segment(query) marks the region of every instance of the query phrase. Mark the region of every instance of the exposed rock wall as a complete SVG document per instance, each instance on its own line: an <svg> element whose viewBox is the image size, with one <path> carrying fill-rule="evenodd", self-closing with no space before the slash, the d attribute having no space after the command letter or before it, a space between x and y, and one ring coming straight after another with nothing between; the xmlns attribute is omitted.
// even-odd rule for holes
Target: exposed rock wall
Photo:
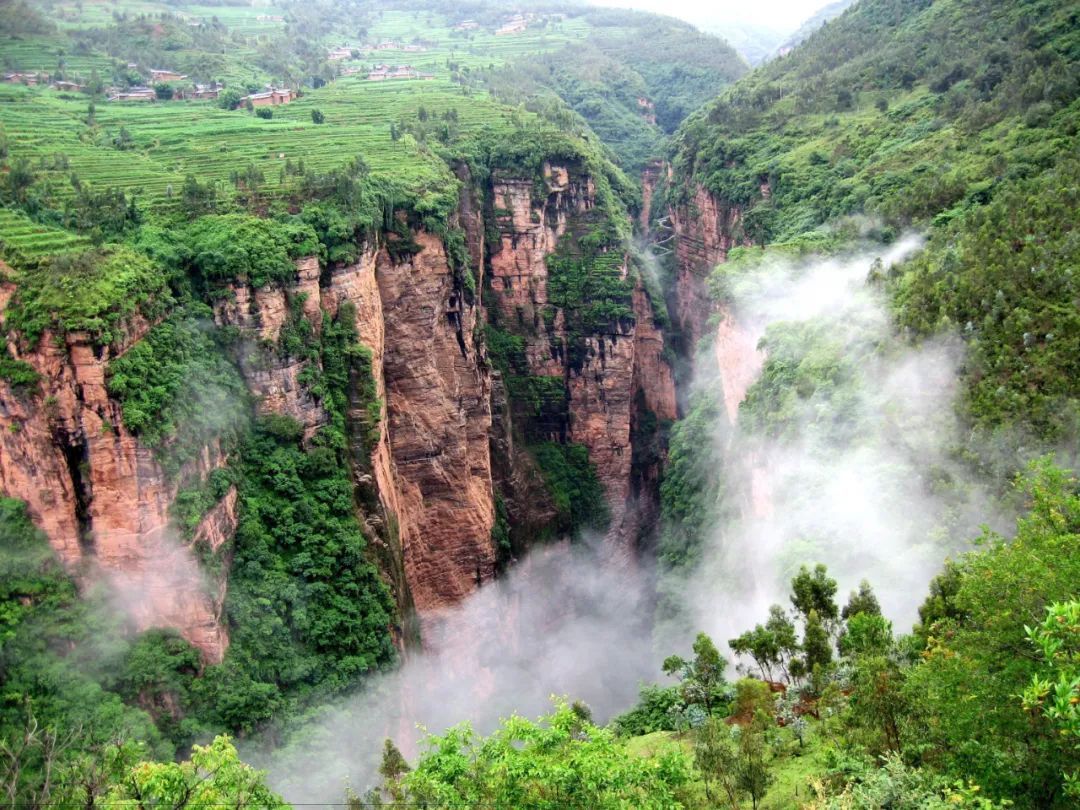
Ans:
<svg viewBox="0 0 1080 810"><path fill-rule="evenodd" d="M718 199L704 188L695 184L688 203L674 207L671 212L672 225L676 236L675 319L683 335L685 346L692 351L701 337L705 335L706 323L712 308L705 281L713 267L726 260L729 249L738 245L749 244L741 234L742 208Z"/></svg>
<svg viewBox="0 0 1080 810"><path fill-rule="evenodd" d="M73 333L58 341L54 334L45 334L36 350L22 356L42 377L37 392L14 392L8 384L0 381L0 492L26 501L33 520L46 533L64 564L86 576L102 576L110 582L113 596L139 630L154 626L174 626L212 662L220 661L229 640L221 621L222 589L205 581L195 559L170 528L168 510L177 490L149 450L124 428L118 403L108 398L104 373L110 358L120 355L144 335L151 324L137 319L128 325L126 336L111 347L95 347L86 334ZM207 448L196 464L205 472L223 463L217 448ZM218 516L219 527L230 534L234 527L226 516ZM208 538L214 533L208 524L204 530Z"/></svg>
<svg viewBox="0 0 1080 810"><path fill-rule="evenodd" d="M494 512L489 436L491 425L490 387L485 362L475 341L478 307L467 300L439 237L421 232L414 236L420 252L396 262L386 250L367 249L356 264L331 269L320 278L317 261L298 261L297 281L288 287L253 291L237 283L228 301L216 307L219 323L239 327L253 342L276 343L292 301L303 295L302 311L312 323L320 323L323 310L335 317L346 300L355 306L359 339L370 349L377 394L384 402L379 441L371 453L370 467L386 516L395 522L402 561L403 581L395 582L400 604L412 604L423 617L455 604L495 574L495 551L491 540ZM242 368L262 410L289 414L313 431L326 422L325 411L297 381L307 361L255 349ZM349 416L362 421L367 415L355 410Z"/></svg>
<svg viewBox="0 0 1080 810"><path fill-rule="evenodd" d="M653 200L657 187L664 173L664 162L656 161L648 164L643 170L641 179L642 187L642 204L638 217L638 223L642 233L648 232L650 226Z"/></svg>
<svg viewBox="0 0 1080 810"><path fill-rule="evenodd" d="M319 331L325 313L337 318L346 301L354 307L359 340L370 349L376 392L383 406L375 447L354 440L354 470L358 493L375 492L378 506L359 515L371 539L381 547L404 615L415 607L422 625L434 631L443 613L496 575L496 551L492 538L497 490L508 496L511 520L539 531L555 516L536 466L519 447L502 379L489 371L481 337L488 313L449 259L441 238L421 231L414 234L416 253L396 259L380 245L367 245L353 264L322 269L315 258L300 259L293 282L256 289L236 281L213 306L216 323L236 328L242 337L238 363L260 413L288 414L302 424L308 437L328 422L327 412L302 381L307 359L283 355L278 346L282 330L297 310ZM221 660L229 641L220 617L227 579L205 582L194 559L169 526L169 509L177 491L150 451L123 427L120 405L107 397L106 364L139 340L152 324L136 320L117 344L102 349L76 333L59 343L49 334L24 358L43 376L39 392L23 394L0 382L0 492L23 499L64 561L76 571L110 577L138 629L160 625L177 627L212 662ZM480 291L486 269L495 295L486 303L508 329L525 336L529 372L564 379L567 407L561 438L587 446L614 516L608 541L623 556L630 559L640 528L641 476L635 482L633 434L645 411L665 420L675 418L674 384L648 294L638 282L631 293L634 319L587 337L583 358L574 367L552 346L567 339L563 314L556 315L552 333L541 317L548 304L546 259L575 224L596 206L593 179L558 166L546 166L546 199L534 200L535 181L502 176L493 180L493 214L487 214L467 181L456 221L464 228L470 265ZM195 539L219 550L236 531L239 503L233 488L196 527ZM189 471L204 475L226 462L217 447L207 447ZM494 215L501 236L492 256L485 256L485 218ZM367 423L367 402L356 401L347 413L349 423ZM13 292L0 286L0 307Z"/></svg>
<svg viewBox="0 0 1080 810"><path fill-rule="evenodd" d="M466 301L448 261L442 242L433 235L421 233L415 237L422 250L409 260L395 264L384 250L377 258L377 278L384 314L385 334L383 370L387 394L389 446L397 470L405 567L413 600L421 616L453 605L495 574L495 550L491 540L494 512L489 434L491 427L490 382L475 339L478 307Z"/></svg>
<svg viewBox="0 0 1080 810"><path fill-rule="evenodd" d="M613 326L607 333L586 336L581 367L570 367L567 351L552 350L567 343L564 313L557 312L549 328L541 315L548 305L546 258L555 251L560 239L567 235L575 219L595 207L595 187L589 176L573 175L564 167L548 165L544 170L547 199L535 199L535 183L511 177L495 177L492 191L500 237L499 247L490 258L492 299L487 305L498 310L500 324L523 337L529 374L564 378L568 404L567 421L559 438L586 446L607 498L613 521L606 539L613 553L630 560L639 531L639 510L635 508L631 492L632 430L640 394L646 406L664 420L675 417L674 383L663 353L663 336L653 321L651 306L643 288L637 283L632 294L634 322Z"/></svg>

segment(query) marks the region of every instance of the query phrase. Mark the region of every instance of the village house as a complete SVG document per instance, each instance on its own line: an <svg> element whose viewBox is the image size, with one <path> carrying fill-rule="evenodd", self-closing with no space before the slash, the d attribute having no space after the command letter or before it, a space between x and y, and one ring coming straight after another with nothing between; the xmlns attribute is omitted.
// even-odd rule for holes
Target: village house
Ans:
<svg viewBox="0 0 1080 810"><path fill-rule="evenodd" d="M284 17L280 15L267 15L263 14L256 17L257 21L284 22Z"/></svg>
<svg viewBox="0 0 1080 810"><path fill-rule="evenodd" d="M210 85L196 84L190 96L192 99L214 99L218 98L221 89L215 85Z"/></svg>
<svg viewBox="0 0 1080 810"><path fill-rule="evenodd" d="M186 76L170 70L156 69L150 69L151 81L155 83L175 81L180 81L186 79Z"/></svg>
<svg viewBox="0 0 1080 810"><path fill-rule="evenodd" d="M415 68L409 65L389 65L381 64L374 67L368 74L367 79L371 81L379 81L401 79L417 79L430 80L435 78L433 74L421 73Z"/></svg>
<svg viewBox="0 0 1080 810"><path fill-rule="evenodd" d="M252 94L241 100L246 104L250 102L251 106L256 107L275 106L291 102L295 97L294 91L290 89L270 88L269 90L261 93Z"/></svg>
<svg viewBox="0 0 1080 810"><path fill-rule="evenodd" d="M511 18L498 29L494 32L498 36L524 32L527 28L528 22L526 18L520 15Z"/></svg>
<svg viewBox="0 0 1080 810"><path fill-rule="evenodd" d="M115 88L109 88L107 98L109 102L122 101L152 101L156 100L156 91L152 88L139 86L135 86L123 89Z"/></svg>
<svg viewBox="0 0 1080 810"><path fill-rule="evenodd" d="M39 74L18 72L4 74L4 81L10 83L20 83L29 86L36 86L40 78Z"/></svg>
<svg viewBox="0 0 1080 810"><path fill-rule="evenodd" d="M347 46L341 46L329 52L327 59L330 61L336 61L351 58L354 48Z"/></svg>
<svg viewBox="0 0 1080 810"><path fill-rule="evenodd" d="M84 90L85 86L74 82L57 80L52 83L52 88L63 91L80 92Z"/></svg>
<svg viewBox="0 0 1080 810"><path fill-rule="evenodd" d="M420 44L404 44L393 41L384 41L370 47L373 50L380 51L423 52L427 49Z"/></svg>
<svg viewBox="0 0 1080 810"><path fill-rule="evenodd" d="M452 30L461 31L477 30L481 26L475 21L470 19L461 22L454 26Z"/></svg>

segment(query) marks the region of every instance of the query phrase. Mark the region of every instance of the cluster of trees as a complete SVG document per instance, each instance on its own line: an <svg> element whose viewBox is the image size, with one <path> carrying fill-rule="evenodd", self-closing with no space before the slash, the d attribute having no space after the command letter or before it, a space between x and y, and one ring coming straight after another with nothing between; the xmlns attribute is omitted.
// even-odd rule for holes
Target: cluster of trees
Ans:
<svg viewBox="0 0 1080 810"><path fill-rule="evenodd" d="M822 565L801 568L791 581L790 610L773 605L765 622L729 642L755 676L728 683L725 660L707 634L698 634L689 657L671 655L662 665L675 684L642 686L640 703L604 728L592 724L586 707L559 700L554 713L535 722L511 717L489 738L479 738L467 725L430 738L412 768L388 740L383 756L383 787L364 798L370 802L485 803L538 806L759 807L797 759L805 805L820 810L885 807L990 810L1007 807L1068 807L1080 793L1080 606L1074 589L1080 578L1080 489L1075 478L1043 459L1017 484L1030 505L1012 541L987 534L981 547L950 563L932 585L913 633L896 636L867 581L840 606L837 583Z"/></svg>

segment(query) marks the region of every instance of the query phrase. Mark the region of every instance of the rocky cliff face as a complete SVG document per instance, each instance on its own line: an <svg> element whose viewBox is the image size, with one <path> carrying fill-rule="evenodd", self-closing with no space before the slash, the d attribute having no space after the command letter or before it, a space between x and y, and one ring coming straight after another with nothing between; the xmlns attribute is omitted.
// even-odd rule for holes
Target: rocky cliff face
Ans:
<svg viewBox="0 0 1080 810"><path fill-rule="evenodd" d="M415 231L412 250L390 253L384 245L367 245L354 264L324 268L313 258L299 260L293 282L256 289L237 281L214 304L214 321L240 333L238 364L259 413L286 414L302 424L308 437L328 422L328 414L303 381L308 358L288 356L277 346L284 327L300 313L319 331L325 314L335 318L347 302L355 313L359 341L371 350L371 369L383 410L376 442L355 440L353 469L358 491L373 493L360 518L407 617L415 607L422 633L435 636L441 614L496 575L497 550L492 538L498 491L514 524L541 529L555 515L538 470L521 445L501 375L490 372L482 337L489 310L525 340L529 373L563 379L566 415L551 437L587 446L614 516L608 538L611 548L629 560L643 520L651 521L651 506L636 503L656 483L658 460L635 465L634 437L646 415L663 421L675 418L674 387L649 295L640 283L627 286L634 316L588 337L572 368L564 348L569 338L561 311L550 329L542 320L548 301L546 260L575 222L594 208L596 190L589 176L551 165L545 168L546 199L534 200L535 180L496 176L490 189L500 243L485 257L485 207L466 181L456 222L464 231L475 288L449 258L441 237ZM0 382L0 492L24 500L62 558L81 577L108 576L138 628L174 626L212 662L220 661L229 641L220 616L228 576L209 583L168 520L176 488L152 455L123 425L120 404L107 397L106 365L141 339L152 324L135 319L118 343L101 349L77 333L57 342L51 334L23 358L43 376L39 392L25 394ZM240 506L234 488L204 518L193 536L216 551L233 536ZM203 476L228 461L213 445L184 473ZM366 401L350 404L347 420L357 426L370 422ZM485 267L491 274L492 301L481 304ZM9 284L0 291L0 307L13 293Z"/></svg>
<svg viewBox="0 0 1080 810"><path fill-rule="evenodd" d="M20 357L42 375L38 391L18 392L0 381L0 492L26 501L35 523L44 530L65 565L86 577L103 577L109 582L112 594L138 631L153 626L174 626L212 662L220 661L229 640L221 622L222 584L206 582L194 557L170 526L168 510L176 493L176 484L168 478L152 454L123 425L119 404L107 397L104 372L111 357L119 356L144 335L151 324L138 319L128 324L125 336L111 347L96 347L86 334L72 333L61 339L47 332L36 350ZM196 530L211 544L235 530L235 493ZM208 471L224 462L217 448L208 446L196 464L202 472ZM0 303L5 305L13 290L8 284Z"/></svg>
<svg viewBox="0 0 1080 810"><path fill-rule="evenodd" d="M689 202L674 207L671 212L671 219L676 238L675 312L674 317L683 334L686 347L691 350L705 333L705 325L712 308L705 282L715 265L726 260L728 252L733 246L749 244L741 233L742 209L718 199L704 188L695 184Z"/></svg>
<svg viewBox="0 0 1080 810"><path fill-rule="evenodd" d="M235 284L229 300L216 307L219 324L238 327L254 342L276 343L291 302L304 295L302 309L311 324L320 324L323 310L335 317L344 301L354 304L360 340L372 351L372 369L377 391L384 404L380 438L371 455L370 466L384 514L374 518L379 527L395 524L397 536L389 539L401 549L400 581L394 582L401 604L413 604L422 617L458 602L494 574L495 555L491 537L494 513L489 435L491 424L490 386L483 358L475 342L477 306L467 302L439 237L420 232L415 238L419 252L401 261L394 261L386 250L367 249L356 264L335 268L320 276L317 260L300 260L296 283L288 288L253 290ZM288 414L313 431L326 421L325 412L298 381L307 361L259 351L242 368L261 410ZM369 466L366 459L356 466L361 470Z"/></svg>
<svg viewBox="0 0 1080 810"><path fill-rule="evenodd" d="M547 257L554 252L560 240L570 232L575 220L587 214L596 204L594 183L588 175L572 174L566 167L547 165L544 170L546 198L535 199L535 183L510 177L496 177L492 189L500 242L490 259L492 299L487 306L498 310L499 322L525 338L525 354L530 375L563 378L566 396L565 421L549 428L549 437L585 445L607 497L612 519L606 541L615 554L630 560L640 528L640 514L632 498L633 428L642 407L662 419L675 418L675 395L672 374L663 356L663 338L653 319L651 303L640 282L634 285L631 296L634 318L632 323L611 324L609 330L585 336L583 351L574 352L581 362L571 364L565 313L558 309L549 325L544 323L544 311L549 305ZM625 277L629 268L624 260L621 271Z"/></svg>

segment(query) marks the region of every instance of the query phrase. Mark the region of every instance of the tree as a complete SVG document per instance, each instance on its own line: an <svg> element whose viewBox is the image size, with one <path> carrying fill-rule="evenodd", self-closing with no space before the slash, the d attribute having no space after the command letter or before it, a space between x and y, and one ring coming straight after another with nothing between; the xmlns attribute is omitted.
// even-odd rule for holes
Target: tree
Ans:
<svg viewBox="0 0 1080 810"><path fill-rule="evenodd" d="M200 184L194 175L189 174L185 178L181 194L181 205L186 214L193 219L204 214L213 213L216 207L216 191L211 181Z"/></svg>
<svg viewBox="0 0 1080 810"><path fill-rule="evenodd" d="M826 566L818 563L812 573L803 565L791 582L792 592L791 601L800 614L808 620L811 612L816 611L821 622L828 624L837 618L839 611L834 598L837 591L837 581L828 576Z"/></svg>
<svg viewBox="0 0 1080 810"><path fill-rule="evenodd" d="M154 85L155 96L159 100L171 100L175 94L175 89L171 84L165 83L159 83Z"/></svg>
<svg viewBox="0 0 1080 810"><path fill-rule="evenodd" d="M127 806L126 802L135 802L134 807L151 806L176 810L184 808L212 807L249 808L261 810L286 810L290 806L265 785L265 775L241 761L228 736L219 736L208 746L194 746L190 760L182 762L142 762L131 768L108 792L105 801L107 805Z"/></svg>
<svg viewBox="0 0 1080 810"><path fill-rule="evenodd" d="M552 808L575 807L605 808L630 807L657 810L685 805L693 776L692 760L679 746L670 746L648 757L632 755L610 730L597 727L582 719L565 700L556 700L555 712L534 722L518 716L509 717L487 738L479 738L467 724L453 728L440 736L430 736L413 770L401 778L404 803L433 807L488 806Z"/></svg>
<svg viewBox="0 0 1080 810"><path fill-rule="evenodd" d="M400 784L401 780L411 769L404 757L392 740L388 738L384 740L383 754L378 772L383 779L383 786L394 802L400 802L404 800L403 792Z"/></svg>
<svg viewBox="0 0 1080 810"><path fill-rule="evenodd" d="M806 674L812 674L816 667L825 668L832 662L832 648L828 632L820 619L816 609L811 609L807 617L803 642L803 663Z"/></svg>
<svg viewBox="0 0 1080 810"><path fill-rule="evenodd" d="M752 807L756 810L769 787L776 779L770 767L768 746L766 740L767 731L772 727L774 721L764 712L759 710L749 724L741 729L739 737L737 782L741 790L750 796Z"/></svg>
<svg viewBox="0 0 1080 810"><path fill-rule="evenodd" d="M845 620L859 613L871 615L881 615L880 605L868 581L864 579L860 582L859 591L850 593L848 602L841 612L841 618Z"/></svg>
<svg viewBox="0 0 1080 810"><path fill-rule="evenodd" d="M709 717L696 733L693 747L695 764L702 775L707 799L713 801L713 784L719 787L732 810L738 810L740 786L738 777L739 769L739 750L731 727L721 719L716 717Z"/></svg>
<svg viewBox="0 0 1080 810"><path fill-rule="evenodd" d="M266 120L272 119L273 115L273 109L269 107L260 107L255 110L255 114L258 118Z"/></svg>
<svg viewBox="0 0 1080 810"><path fill-rule="evenodd" d="M727 663L720 655L714 643L706 633L700 632L697 636L693 645L694 659L688 660L676 655L670 656L662 663L665 674L676 676L680 678L685 702L689 705L699 704L708 716L719 706L723 698L723 690L726 684L723 673Z"/></svg>
<svg viewBox="0 0 1080 810"><path fill-rule="evenodd" d="M1075 600L1080 571L1080 497L1076 478L1045 458L1031 464L1015 486L1029 506L1010 541L985 531L980 548L953 563L955 580L944 591L950 595L941 601L943 616L933 622L918 664L908 670L902 686L909 708L904 722L913 724L912 737L934 739L933 763L945 772L977 782L988 794L1024 800L1024 806L1054 806L1065 786L1063 775L1080 768L1080 753L1041 712L1027 711L1017 697L1030 687L1034 676L1043 678L1044 662L1034 654L1025 627L1044 619L1047 605Z"/></svg>
<svg viewBox="0 0 1080 810"><path fill-rule="evenodd" d="M789 671L790 663L800 651L794 623L780 605L773 604L769 610L769 617L764 627L773 635L778 653L778 663L786 680L791 680Z"/></svg>
<svg viewBox="0 0 1080 810"><path fill-rule="evenodd" d="M1057 726L1062 736L1076 749L1080 751L1080 600L1048 605L1043 623L1033 628L1025 627L1028 638L1038 651L1047 668L1034 676L1022 695L1024 707L1032 711L1039 710ZM1074 769L1064 774L1065 792L1075 798L1080 798L1080 769Z"/></svg>
<svg viewBox="0 0 1080 810"><path fill-rule="evenodd" d="M734 639L729 640L729 647L738 655L749 655L757 665L763 679L773 680L773 667L779 663L780 651L775 635L762 625L758 625L752 630L746 632Z"/></svg>
<svg viewBox="0 0 1080 810"><path fill-rule="evenodd" d="M24 158L18 158L11 163L4 182L5 195L19 203L25 202L27 198L27 192L37 179L28 159Z"/></svg>
<svg viewBox="0 0 1080 810"><path fill-rule="evenodd" d="M852 656L871 654L885 654L893 644L892 624L881 615L869 614L860 612L853 615L848 621L845 629L838 641L840 654Z"/></svg>
<svg viewBox="0 0 1080 810"><path fill-rule="evenodd" d="M861 655L856 658L849 699L854 724L873 735L863 743L873 753L901 752L901 730L904 716L909 712L908 702L903 690L904 674L895 659L880 652Z"/></svg>
<svg viewBox="0 0 1080 810"><path fill-rule="evenodd" d="M234 110L238 108L242 102L243 98L242 94L237 90L233 88L227 88L219 93L217 100L218 106L227 110Z"/></svg>
<svg viewBox="0 0 1080 810"><path fill-rule="evenodd" d="M324 114L321 110L317 109L312 109L311 116L313 123L318 124L323 124L325 120Z"/></svg>
<svg viewBox="0 0 1080 810"><path fill-rule="evenodd" d="M96 68L92 69L84 91L92 96L97 96L104 92L105 84Z"/></svg>
<svg viewBox="0 0 1080 810"><path fill-rule="evenodd" d="M115 149L123 151L133 148L134 142L132 137L125 127L121 126L118 134L113 137L112 142Z"/></svg>

